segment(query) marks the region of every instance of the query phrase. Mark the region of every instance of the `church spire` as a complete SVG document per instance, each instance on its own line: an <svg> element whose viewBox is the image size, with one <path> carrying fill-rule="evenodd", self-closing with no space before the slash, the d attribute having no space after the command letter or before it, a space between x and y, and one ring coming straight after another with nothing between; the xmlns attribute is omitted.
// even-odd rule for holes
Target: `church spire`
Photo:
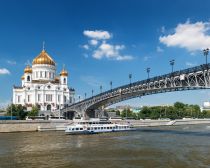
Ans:
<svg viewBox="0 0 210 168"><path fill-rule="evenodd" d="M45 51L45 41L43 41L43 49L41 50Z"/></svg>

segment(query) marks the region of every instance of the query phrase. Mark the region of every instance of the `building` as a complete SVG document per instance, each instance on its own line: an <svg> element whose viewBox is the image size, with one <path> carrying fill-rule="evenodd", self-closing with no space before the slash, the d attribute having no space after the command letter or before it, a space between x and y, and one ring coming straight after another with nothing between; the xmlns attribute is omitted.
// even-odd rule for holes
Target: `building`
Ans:
<svg viewBox="0 0 210 168"><path fill-rule="evenodd" d="M205 101L204 103L203 101L203 105L200 109L202 110L200 111L206 110L210 110L210 102L209 101Z"/></svg>
<svg viewBox="0 0 210 168"><path fill-rule="evenodd" d="M56 64L54 60L48 54L44 48L43 49L40 54L35 58L32 63L32 68L28 64L24 70L24 74L21 78L22 86L13 86L13 104L20 104L27 107L27 111L31 109L34 104L46 115L47 112L53 113L54 112L59 111L59 109L64 107L70 104L74 103L74 89L68 88L68 74L67 70L63 67L63 69L58 76L56 73Z"/></svg>

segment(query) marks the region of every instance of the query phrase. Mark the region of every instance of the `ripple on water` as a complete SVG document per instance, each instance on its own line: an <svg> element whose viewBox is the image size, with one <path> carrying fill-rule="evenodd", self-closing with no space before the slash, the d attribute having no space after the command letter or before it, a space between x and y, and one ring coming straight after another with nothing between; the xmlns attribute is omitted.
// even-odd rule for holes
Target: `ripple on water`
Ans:
<svg viewBox="0 0 210 168"><path fill-rule="evenodd" d="M130 132L108 133L104 134L72 136L66 135L62 132L45 132L0 134L0 167L5 168L34 168L63 167L70 168L96 168L100 167L113 168L137 168L141 167L180 168L196 168L200 167L209 168L210 162L210 143L209 139L210 131L209 126L202 125L204 126L190 126L168 127L146 128L142 128L138 131Z"/></svg>

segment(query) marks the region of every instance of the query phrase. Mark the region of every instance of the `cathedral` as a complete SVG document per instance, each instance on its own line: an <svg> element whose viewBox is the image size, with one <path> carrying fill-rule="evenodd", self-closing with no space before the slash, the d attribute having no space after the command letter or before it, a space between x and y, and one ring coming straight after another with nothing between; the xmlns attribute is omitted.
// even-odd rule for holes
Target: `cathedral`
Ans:
<svg viewBox="0 0 210 168"><path fill-rule="evenodd" d="M43 49L39 55L35 58L32 63L32 67L28 65L24 70L24 74L21 78L22 86L13 86L13 104L20 104L28 108L26 109L31 111L32 106L35 105L39 108L41 114L52 114L58 111L68 105L74 103L74 96L75 92L73 88L68 87L68 74L67 70L63 67L63 68L59 75L56 74L56 63L43 47Z"/></svg>

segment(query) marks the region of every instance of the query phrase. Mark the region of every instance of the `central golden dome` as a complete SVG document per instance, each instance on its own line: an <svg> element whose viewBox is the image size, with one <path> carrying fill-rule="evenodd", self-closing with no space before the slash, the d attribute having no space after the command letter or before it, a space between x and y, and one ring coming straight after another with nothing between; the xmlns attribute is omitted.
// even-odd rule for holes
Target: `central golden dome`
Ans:
<svg viewBox="0 0 210 168"><path fill-rule="evenodd" d="M46 64L55 66L55 63L53 59L49 56L47 52L43 49L41 53L34 59L32 63L33 65L38 64Z"/></svg>

